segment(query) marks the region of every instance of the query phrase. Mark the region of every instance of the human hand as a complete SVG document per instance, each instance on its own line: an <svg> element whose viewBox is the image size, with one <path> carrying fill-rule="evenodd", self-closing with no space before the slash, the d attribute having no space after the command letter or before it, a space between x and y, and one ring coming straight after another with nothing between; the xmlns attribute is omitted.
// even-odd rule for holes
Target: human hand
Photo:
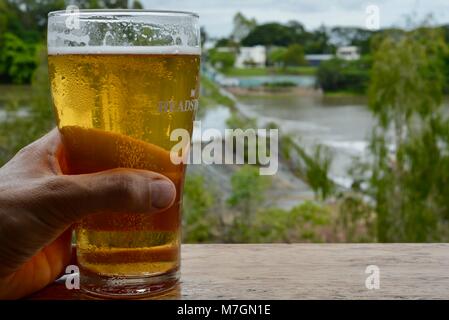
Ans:
<svg viewBox="0 0 449 320"><path fill-rule="evenodd" d="M91 174L73 175L63 175L59 160L63 151L60 135L56 128L45 136L19 151L17 155L0 169L0 298L20 298L41 289L53 281L61 274L71 258L71 225L85 216L101 212L114 214L119 212L142 213L150 214L172 205L176 195L175 185L167 178L151 171L121 168Z"/></svg>

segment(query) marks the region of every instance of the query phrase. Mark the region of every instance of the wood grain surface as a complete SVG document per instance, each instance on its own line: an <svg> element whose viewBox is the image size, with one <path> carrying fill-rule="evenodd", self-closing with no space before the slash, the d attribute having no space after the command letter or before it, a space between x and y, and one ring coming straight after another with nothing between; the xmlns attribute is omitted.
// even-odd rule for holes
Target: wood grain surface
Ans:
<svg viewBox="0 0 449 320"><path fill-rule="evenodd" d="M182 245L182 273L181 282L171 293L155 298L162 299L449 299L449 244L263 244L259 245L241 244L233 245L219 244L209 245ZM77 290L67 290L64 285L64 281L60 280L43 290L33 295L30 299L88 299ZM380 288L371 290L366 289L365 282L368 276L365 272L367 265L377 265L380 272Z"/></svg>

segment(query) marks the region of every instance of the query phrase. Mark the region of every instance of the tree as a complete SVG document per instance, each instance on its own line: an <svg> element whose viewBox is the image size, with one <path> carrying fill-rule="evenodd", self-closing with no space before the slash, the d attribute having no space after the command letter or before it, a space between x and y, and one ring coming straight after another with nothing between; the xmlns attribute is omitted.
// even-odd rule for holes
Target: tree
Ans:
<svg viewBox="0 0 449 320"><path fill-rule="evenodd" d="M347 61L335 58L321 63L317 71L317 85L327 92L338 91L347 91L364 94L366 93L370 79L370 70L372 63L370 56L366 56L361 59L354 61Z"/></svg>
<svg viewBox="0 0 449 320"><path fill-rule="evenodd" d="M16 26L17 30L14 32L20 32L19 36L25 35L37 31L42 40L46 27L48 12L63 9L65 6L65 0L5 0L8 4L10 12L18 18L14 23L20 23L20 26ZM34 41L39 40L34 38ZM27 40L31 40L29 37Z"/></svg>
<svg viewBox="0 0 449 320"><path fill-rule="evenodd" d="M366 186L363 192L373 200L373 207L376 214L376 231L377 239L382 242L404 242L447 241L449 237L448 225L449 221L449 192L446 186L449 179L449 123L440 110L445 79L443 70L444 58L447 54L448 48L440 29L421 27L407 32L389 32L377 39L376 43L369 94L369 105L378 122L373 132L370 144L372 160L357 167L355 178Z"/></svg>
<svg viewBox="0 0 449 320"><path fill-rule="evenodd" d="M371 51L371 41L376 32L365 29L356 27L333 27L330 33L333 44L337 46L357 46L360 50L362 54L369 54Z"/></svg>
<svg viewBox="0 0 449 320"><path fill-rule="evenodd" d="M202 26L201 25L200 30L201 44L203 47L205 43L208 39L208 35L205 28Z"/></svg>
<svg viewBox="0 0 449 320"><path fill-rule="evenodd" d="M330 38L327 30L324 26L320 26L318 29L306 35L306 39L304 41L304 51L309 54L332 53L336 50L330 42Z"/></svg>
<svg viewBox="0 0 449 320"><path fill-rule="evenodd" d="M7 7L7 3L3 1L0 1L0 44L2 41L2 36L6 33L8 25L9 15L8 17Z"/></svg>
<svg viewBox="0 0 449 320"><path fill-rule="evenodd" d="M103 8L116 9L143 9L144 7L141 2L142 1L136 0L130 0L132 1L126 0L77 0L72 3L82 9L99 9Z"/></svg>
<svg viewBox="0 0 449 320"><path fill-rule="evenodd" d="M233 40L228 38L220 38L215 44L215 48L221 48L223 47L232 48L236 50L239 46L239 44Z"/></svg>
<svg viewBox="0 0 449 320"><path fill-rule="evenodd" d="M282 46L286 47L291 44L295 42L295 35L290 27L277 23L269 23L267 24L259 25L252 30L248 35L248 36L242 39L241 43L245 46L265 45L266 46Z"/></svg>
<svg viewBox="0 0 449 320"><path fill-rule="evenodd" d="M134 9L144 9L144 8L143 4L139 1L138 0L134 0L132 3L131 8Z"/></svg>
<svg viewBox="0 0 449 320"><path fill-rule="evenodd" d="M291 135L282 135L280 144L282 157L286 160L288 165L294 174L298 176L310 186L314 192L317 199L325 200L333 194L335 190L335 186L333 182L329 177L329 171L332 164L332 155L329 149L322 145L319 145L315 147L311 155L299 144L295 142Z"/></svg>
<svg viewBox="0 0 449 320"><path fill-rule="evenodd" d="M257 25L257 23L255 19L248 19L241 13L239 12L234 16L233 21L233 29L231 35L231 40L232 38L235 42L239 42L249 34Z"/></svg>
<svg viewBox="0 0 449 320"><path fill-rule="evenodd" d="M9 33L5 33L2 38L3 40L0 55L0 82L20 84L25 84L30 82L34 71L37 65L36 56L36 49L34 45L29 45L13 34Z"/></svg>
<svg viewBox="0 0 449 320"><path fill-rule="evenodd" d="M305 63L304 51L302 46L298 44L291 44L287 49L283 57L285 66L297 66L304 65Z"/></svg>
<svg viewBox="0 0 449 320"><path fill-rule="evenodd" d="M293 44L286 48L282 47L273 49L269 54L268 60L270 64L274 64L278 66L284 67L289 66L300 66L306 64L305 58L304 51L301 45L297 44Z"/></svg>
<svg viewBox="0 0 449 320"><path fill-rule="evenodd" d="M282 67L285 65L285 56L287 49L283 47L278 47L280 48L276 48L270 51L268 57L268 62L270 65L274 65Z"/></svg>
<svg viewBox="0 0 449 320"><path fill-rule="evenodd" d="M301 43L305 41L307 34L307 32L304 26L304 25L297 21L293 20L290 20L286 25L291 31L295 36L295 41Z"/></svg>
<svg viewBox="0 0 449 320"><path fill-rule="evenodd" d="M0 0L0 82L30 83L33 71L36 67L36 49L45 39L48 12L58 10L64 9L68 1L62 0ZM79 0L72 3L82 8L129 8L129 0ZM132 1L131 7L139 9L143 7L139 0Z"/></svg>
<svg viewBox="0 0 449 320"><path fill-rule="evenodd" d="M218 49L213 49L209 51L209 59L212 65L213 65L222 70L226 70L233 67L234 66L236 57L235 58L235 53L227 51L221 51Z"/></svg>
<svg viewBox="0 0 449 320"><path fill-rule="evenodd" d="M127 0L78 0L73 2L74 5L76 5L81 8L86 9L106 8L113 9L128 9L129 7L129 1ZM133 1L131 8L139 9L139 7L143 7L141 3L138 1Z"/></svg>
<svg viewBox="0 0 449 320"><path fill-rule="evenodd" d="M329 31L323 26L312 32L307 32L302 24L296 21L291 21L286 24L274 23L269 23L256 26L246 37L242 39L241 44L247 46L253 46L258 45L287 47L294 44L302 45L305 53L331 53L335 51L334 45L330 43Z"/></svg>

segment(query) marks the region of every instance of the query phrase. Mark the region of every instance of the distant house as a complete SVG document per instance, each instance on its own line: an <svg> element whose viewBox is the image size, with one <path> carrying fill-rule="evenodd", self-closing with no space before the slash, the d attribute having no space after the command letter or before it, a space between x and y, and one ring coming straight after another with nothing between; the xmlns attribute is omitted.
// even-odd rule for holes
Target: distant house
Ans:
<svg viewBox="0 0 449 320"><path fill-rule="evenodd" d="M358 47L354 46L343 46L345 47L340 47L337 49L336 54L337 58L344 60L351 61L360 59L360 53Z"/></svg>
<svg viewBox="0 0 449 320"><path fill-rule="evenodd" d="M305 59L308 63L309 65L314 66L318 66L324 61L330 60L331 59L335 56L331 54L307 54L306 56L305 54Z"/></svg>
<svg viewBox="0 0 449 320"><path fill-rule="evenodd" d="M236 58L235 65L236 68L242 68L250 66L255 67L265 67L267 58L267 54L265 46L259 46L247 47L241 47L238 54Z"/></svg>

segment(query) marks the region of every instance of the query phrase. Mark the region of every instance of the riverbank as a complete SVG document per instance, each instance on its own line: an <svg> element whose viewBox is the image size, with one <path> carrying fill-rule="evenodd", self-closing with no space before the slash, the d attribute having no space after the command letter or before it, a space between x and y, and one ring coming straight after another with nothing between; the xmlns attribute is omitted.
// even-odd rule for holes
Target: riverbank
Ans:
<svg viewBox="0 0 449 320"><path fill-rule="evenodd" d="M252 96L250 95L259 96L286 95L301 96L314 96L318 97L323 95L322 90L313 88L303 87L289 87L285 88L281 87L261 87L251 87L247 88L239 87L227 87L226 90L233 94L237 96Z"/></svg>
<svg viewBox="0 0 449 320"><path fill-rule="evenodd" d="M297 67L275 68L276 67L253 68L230 68L222 71L224 75L228 76L237 77L257 76L280 75L315 75L317 71L317 67L309 66L299 66Z"/></svg>
<svg viewBox="0 0 449 320"><path fill-rule="evenodd" d="M262 86L260 87L251 87L247 88L239 87L227 87L226 90L237 96L270 96L274 95L278 96L287 95L301 97L315 97L338 98L362 98L366 99L366 94L364 94L348 91L343 91L325 92L321 89L312 88L296 87L268 87Z"/></svg>
<svg viewBox="0 0 449 320"><path fill-rule="evenodd" d="M324 96L329 97L339 98L354 97L366 97L366 94L364 93L360 93L352 91L346 91L343 90L339 91L331 91L333 92L326 91L328 92L323 91Z"/></svg>

